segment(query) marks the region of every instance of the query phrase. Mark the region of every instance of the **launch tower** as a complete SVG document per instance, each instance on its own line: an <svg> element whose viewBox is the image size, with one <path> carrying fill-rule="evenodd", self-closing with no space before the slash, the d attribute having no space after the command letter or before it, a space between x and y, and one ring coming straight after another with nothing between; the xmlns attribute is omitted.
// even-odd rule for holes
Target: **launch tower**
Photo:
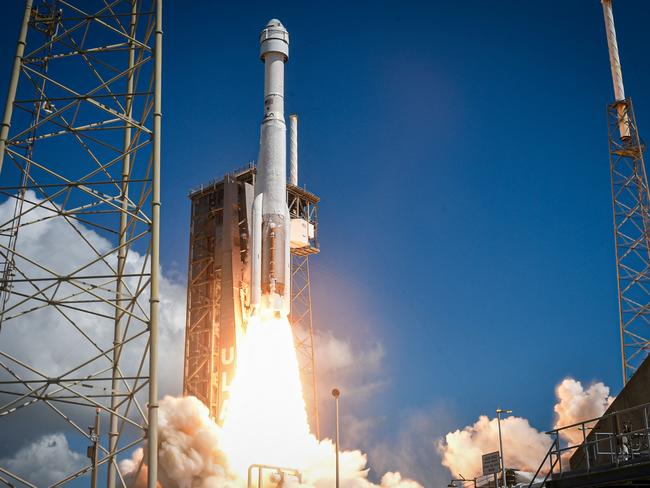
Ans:
<svg viewBox="0 0 650 488"><path fill-rule="evenodd" d="M643 155L645 146L639 135L631 98L626 97L624 88L613 16L611 0L602 0L605 25L615 100L607 109L614 232L615 238L619 315L623 384L627 382L647 356L650 343L650 197Z"/></svg>
<svg viewBox="0 0 650 488"><path fill-rule="evenodd" d="M209 409L212 417L221 421L228 404L228 388L233 377L236 358L237 335L241 333L246 310L249 306L250 276L251 217L257 168L250 165L190 192L191 207L184 387L184 394L197 396ZM307 409L314 432L319 433L319 422L316 385L309 260L310 256L319 252L318 236L318 196L291 183L287 187L287 199L294 230L291 249L291 289L290 316Z"/></svg>

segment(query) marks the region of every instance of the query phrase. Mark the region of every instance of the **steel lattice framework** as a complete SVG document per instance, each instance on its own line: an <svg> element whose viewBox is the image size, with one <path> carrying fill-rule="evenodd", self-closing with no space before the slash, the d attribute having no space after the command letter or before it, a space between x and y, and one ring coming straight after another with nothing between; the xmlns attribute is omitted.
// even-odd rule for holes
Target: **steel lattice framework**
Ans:
<svg viewBox="0 0 650 488"><path fill-rule="evenodd" d="M295 255L291 255L291 311L290 320L293 330L294 342L300 370L303 389L303 394L310 420L312 421L315 435L320 439L320 428L318 404L318 392L317 388L312 314L311 285L309 262L309 255Z"/></svg>
<svg viewBox="0 0 650 488"><path fill-rule="evenodd" d="M316 378L316 362L314 344L314 335L312 317L311 282L309 263L309 257L321 251L316 237L309 247L291 249L291 292L290 315L289 319L292 326L294 339L306 406L316 436L320 439L320 424L318 404L318 392ZM314 235L318 236L318 207L319 197L297 186L288 184L288 202L290 217L303 219L315 228Z"/></svg>
<svg viewBox="0 0 650 488"><path fill-rule="evenodd" d="M650 202L647 177L643 157L645 147L639 136L631 98L627 98L608 106L608 123L611 181L615 241L621 347L624 383L628 380L647 355L650 333Z"/></svg>
<svg viewBox="0 0 650 488"><path fill-rule="evenodd" d="M147 440L148 487L156 487L157 457L157 350L159 258L162 9L161 0L27 0L0 136L0 432L23 428L32 438L39 433L64 432L72 449L81 450L91 443L97 453L58 481L56 487L88 474L95 485L98 473L107 477L107 486L127 486L115 460ZM34 486L26 476L0 465L0 482L8 486ZM95 420L105 428L86 431Z"/></svg>

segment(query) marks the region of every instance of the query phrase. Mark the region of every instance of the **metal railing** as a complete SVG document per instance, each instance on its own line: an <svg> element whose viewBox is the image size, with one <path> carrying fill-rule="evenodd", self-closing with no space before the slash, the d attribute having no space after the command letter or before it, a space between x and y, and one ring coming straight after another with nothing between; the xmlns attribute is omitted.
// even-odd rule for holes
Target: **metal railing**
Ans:
<svg viewBox="0 0 650 488"><path fill-rule="evenodd" d="M567 474L589 473L599 470L643 462L650 462L650 403L647 403L555 429L547 432L552 438L552 443L528 487L543 487L550 478ZM577 430L582 431L582 442L577 444L562 440L572 438L570 432Z"/></svg>
<svg viewBox="0 0 650 488"><path fill-rule="evenodd" d="M285 478L288 476L296 478L299 484L302 484L302 473L297 469L258 464L249 465L248 472L247 488L263 488L264 472L267 471L271 477L275 486L283 486ZM254 484L255 479L253 475L255 470L257 470L257 485Z"/></svg>

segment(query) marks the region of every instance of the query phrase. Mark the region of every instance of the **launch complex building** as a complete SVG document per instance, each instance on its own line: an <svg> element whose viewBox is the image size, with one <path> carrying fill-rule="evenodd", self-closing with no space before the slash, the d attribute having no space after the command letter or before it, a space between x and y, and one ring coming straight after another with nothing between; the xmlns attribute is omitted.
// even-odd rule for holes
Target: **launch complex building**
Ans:
<svg viewBox="0 0 650 488"><path fill-rule="evenodd" d="M250 296L251 215L255 181L257 172L255 166L249 166L191 192L191 218L184 384L184 394L196 396L208 406L213 417L221 421L227 407L228 387L234 373L238 337L241 333ZM312 320L309 257L319 252L318 239L318 196L290 183L286 188L291 221L291 283L290 319L293 329L305 398L313 431L318 433L319 423L315 375L314 338ZM295 145L292 154L296 154Z"/></svg>

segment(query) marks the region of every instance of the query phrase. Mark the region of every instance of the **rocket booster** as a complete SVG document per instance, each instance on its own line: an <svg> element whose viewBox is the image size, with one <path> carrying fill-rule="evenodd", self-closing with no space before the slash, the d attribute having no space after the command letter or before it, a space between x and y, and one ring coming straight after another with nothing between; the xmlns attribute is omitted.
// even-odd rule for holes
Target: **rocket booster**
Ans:
<svg viewBox="0 0 650 488"><path fill-rule="evenodd" d="M289 33L277 19L272 19L260 33L260 56L265 68L264 99L264 116L261 126L260 143L252 218L251 305L254 311L262 309L270 311L277 316L288 316L290 300L290 220L287 202L286 177L286 128L284 116L284 64L288 60L289 48Z"/></svg>

